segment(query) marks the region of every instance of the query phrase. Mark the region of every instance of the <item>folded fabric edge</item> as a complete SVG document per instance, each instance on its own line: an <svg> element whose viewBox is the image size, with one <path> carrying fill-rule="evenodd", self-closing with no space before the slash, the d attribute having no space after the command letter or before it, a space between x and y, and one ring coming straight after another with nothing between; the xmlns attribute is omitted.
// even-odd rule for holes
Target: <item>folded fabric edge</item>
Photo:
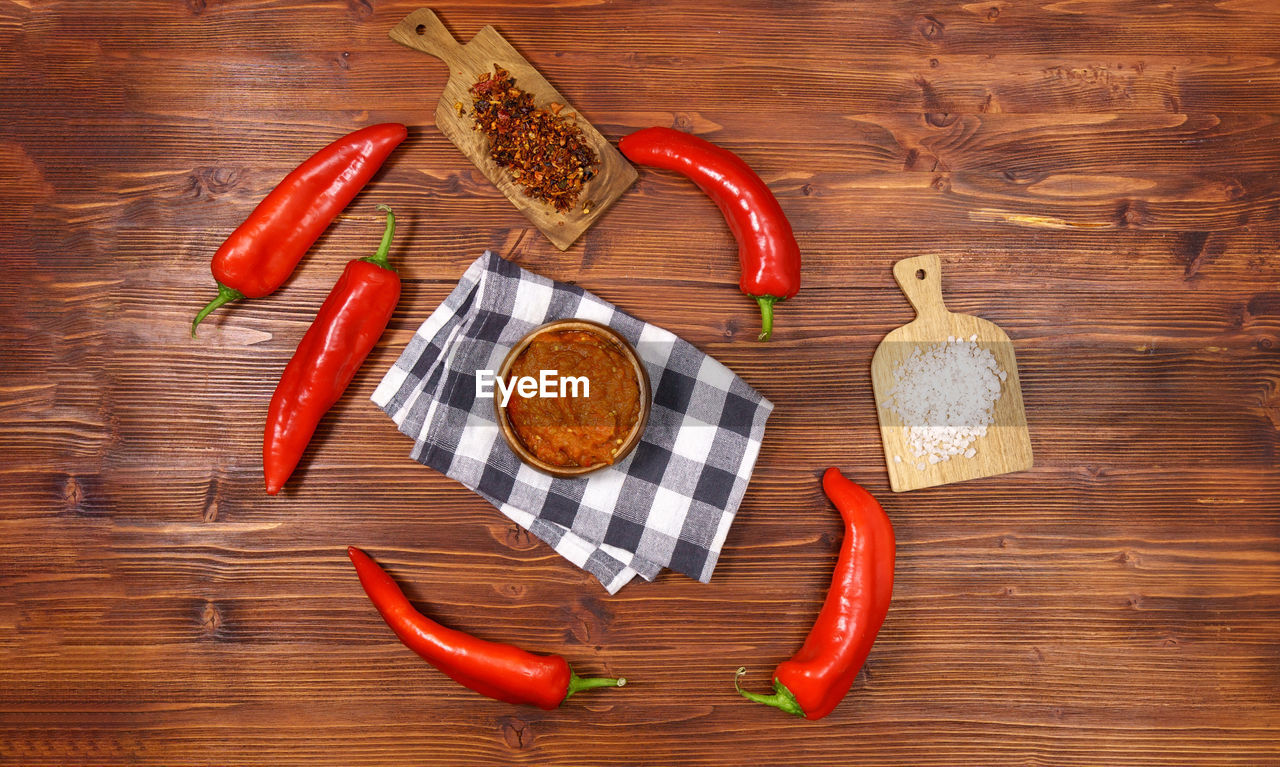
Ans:
<svg viewBox="0 0 1280 767"><path fill-rule="evenodd" d="M482 254L469 264L453 289L415 330L412 338L376 387L370 399L399 425L404 416L390 405L396 394L400 392L409 373L417 359L405 360L415 349L414 339L428 342L435 337L458 311L466 296L477 290L482 290L485 276L493 259L500 258L489 250L485 250Z"/></svg>
<svg viewBox="0 0 1280 767"><path fill-rule="evenodd" d="M626 567L618 576L608 583L603 585L606 591L611 595L616 594L622 587L626 585L636 576L636 572Z"/></svg>
<svg viewBox="0 0 1280 767"><path fill-rule="evenodd" d="M707 557L701 572L696 578L699 582L708 583L720 556L730 528L749 489L751 480L754 476L754 470L763 441L767 421L773 410L773 403L761 395L760 404L747 446L742 458L739 475L745 479L741 493L731 496L710 543Z"/></svg>

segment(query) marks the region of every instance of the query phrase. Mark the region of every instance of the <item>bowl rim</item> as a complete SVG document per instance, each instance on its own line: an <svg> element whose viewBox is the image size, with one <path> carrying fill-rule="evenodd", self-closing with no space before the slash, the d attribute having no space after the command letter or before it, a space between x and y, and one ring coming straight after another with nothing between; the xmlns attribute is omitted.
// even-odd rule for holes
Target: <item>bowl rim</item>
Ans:
<svg viewBox="0 0 1280 767"><path fill-rule="evenodd" d="M536 337L546 332L575 329L591 332L604 337L619 347L630 362L638 382L641 406L638 418L612 461L587 467L568 467L551 464L539 458L525 446L510 421L507 412L496 392L493 398L496 419L501 433L508 446L522 462L537 470L558 478L580 477L621 462L637 447L647 425L652 405L652 391L647 369L632 344L615 329L596 321L576 318L565 318L547 322L529 331L506 354L495 377L505 379L514 363Z"/></svg>

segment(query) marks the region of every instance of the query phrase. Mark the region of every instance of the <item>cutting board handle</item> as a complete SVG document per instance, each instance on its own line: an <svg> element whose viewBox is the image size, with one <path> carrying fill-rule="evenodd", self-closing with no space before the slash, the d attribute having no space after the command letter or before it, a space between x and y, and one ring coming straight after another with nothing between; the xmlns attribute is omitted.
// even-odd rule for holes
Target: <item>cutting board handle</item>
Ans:
<svg viewBox="0 0 1280 767"><path fill-rule="evenodd" d="M893 267L894 278L920 317L933 314L946 312L941 289L941 280L940 259L935 255L927 255L900 260Z"/></svg>
<svg viewBox="0 0 1280 767"><path fill-rule="evenodd" d="M433 11L426 8L421 8L412 12L390 30L389 37L402 45L427 53L441 59L452 68L455 60L460 56L463 48L452 35Z"/></svg>

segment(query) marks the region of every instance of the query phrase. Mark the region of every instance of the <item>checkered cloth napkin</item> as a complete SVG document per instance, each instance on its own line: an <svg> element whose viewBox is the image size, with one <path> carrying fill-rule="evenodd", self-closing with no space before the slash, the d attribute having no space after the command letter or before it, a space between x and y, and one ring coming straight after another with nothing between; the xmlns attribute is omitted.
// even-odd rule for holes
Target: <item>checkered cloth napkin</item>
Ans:
<svg viewBox="0 0 1280 767"><path fill-rule="evenodd" d="M371 397L415 443L411 456L481 494L509 518L599 579L612 594L638 574L651 581L665 566L704 582L709 580L730 525L748 485L772 404L721 364L664 329L633 318L577 286L554 282L487 252L469 267L456 288L423 324ZM593 320L614 328L634 346L648 371L655 397L650 418L637 449L617 464L575 479L552 478L523 464L502 440L491 399L476 397L476 371L497 371L509 349L536 326L565 317Z"/></svg>

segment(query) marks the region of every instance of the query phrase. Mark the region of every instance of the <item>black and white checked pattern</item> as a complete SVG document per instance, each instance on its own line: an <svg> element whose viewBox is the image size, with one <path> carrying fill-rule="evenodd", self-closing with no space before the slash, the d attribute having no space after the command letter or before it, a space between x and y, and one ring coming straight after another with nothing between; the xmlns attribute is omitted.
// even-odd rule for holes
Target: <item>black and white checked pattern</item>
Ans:
<svg viewBox="0 0 1280 767"><path fill-rule="evenodd" d="M415 443L411 457L477 491L509 518L597 577L612 594L637 574L651 581L665 566L705 582L709 580L730 525L748 485L772 404L721 364L662 328L638 320L576 286L553 282L486 251L467 270L456 288L423 324L371 397ZM634 345L650 376L654 398L650 419L637 449L616 465L573 479L552 478L523 464L508 448L497 427L492 400L475 398L476 371L498 369L510 348L536 326L564 317L593 320L614 328Z"/></svg>

